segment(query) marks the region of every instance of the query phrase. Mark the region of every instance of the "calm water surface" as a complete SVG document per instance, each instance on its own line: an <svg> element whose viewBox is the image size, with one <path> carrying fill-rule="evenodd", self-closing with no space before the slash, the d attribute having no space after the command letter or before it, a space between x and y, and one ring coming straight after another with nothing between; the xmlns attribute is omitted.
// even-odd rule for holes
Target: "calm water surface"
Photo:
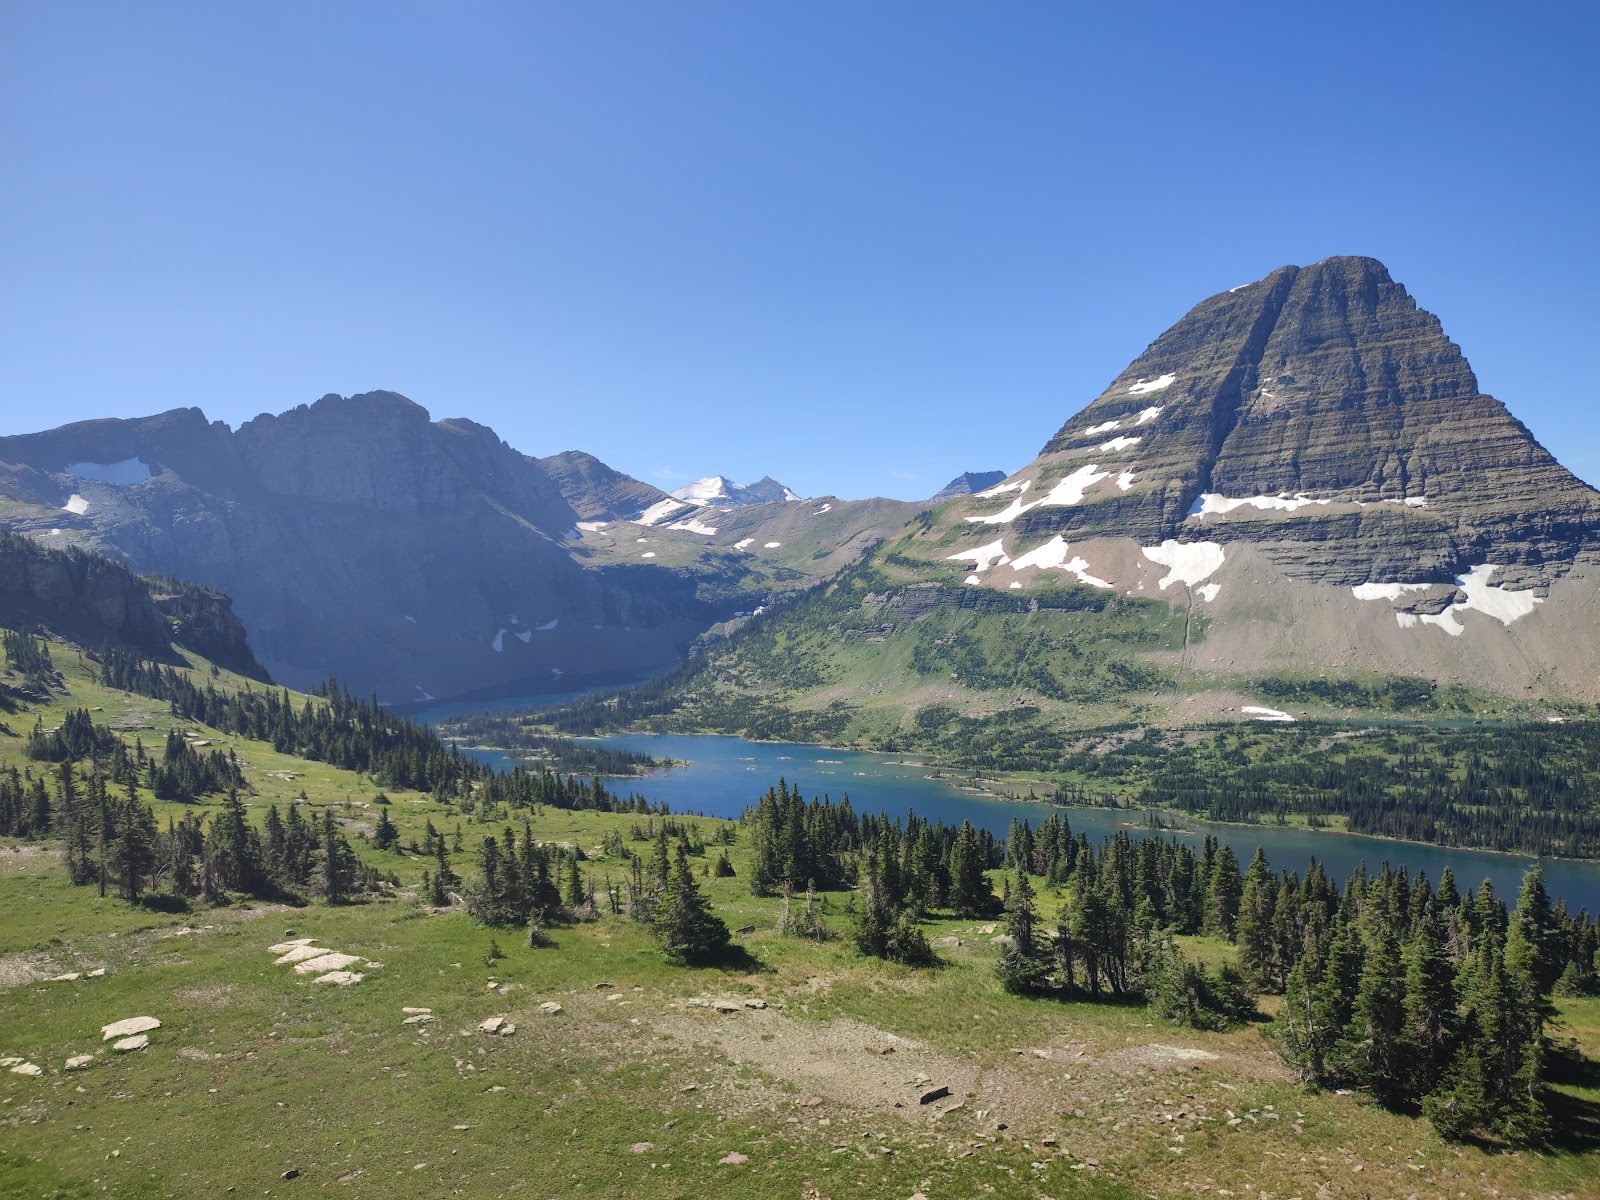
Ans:
<svg viewBox="0 0 1600 1200"><path fill-rule="evenodd" d="M1138 811L1073 808L992 798L963 787L960 775L941 777L914 757L828 749L805 745L751 742L728 736L627 734L596 739L602 744L688 764L659 770L639 780L618 780L616 790L632 790L670 805L672 810L735 818L781 777L810 796L848 797L858 812L916 813L929 819L958 824L964 820L1003 836L1015 817L1027 818L1035 827L1055 812L1065 816L1074 831L1087 833L1092 842L1121 829L1137 836L1151 836ZM1198 846L1209 832L1231 845L1242 864L1261 846L1273 868L1303 872L1313 855L1338 882L1363 863L1374 872L1385 862L1436 881L1449 865L1461 890L1474 889L1487 877L1500 897L1513 902L1529 858L1479 851L1446 849L1385 839L1265 826L1220 825L1183 819L1184 829L1156 833ZM1546 887L1573 910L1600 911L1600 863L1545 860ZM512 768L518 760L497 752L476 752L476 756L497 766Z"/></svg>

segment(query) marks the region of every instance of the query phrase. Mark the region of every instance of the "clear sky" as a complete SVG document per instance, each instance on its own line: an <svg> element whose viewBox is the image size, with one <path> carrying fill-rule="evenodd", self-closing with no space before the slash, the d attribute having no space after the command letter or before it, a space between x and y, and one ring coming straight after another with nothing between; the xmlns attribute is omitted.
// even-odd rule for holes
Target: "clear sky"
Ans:
<svg viewBox="0 0 1600 1200"><path fill-rule="evenodd" d="M714 472L746 482L768 472L804 494L926 496L963 469L1014 469L1194 301L1287 264L1352 253L1379 257L1464 348L1480 377L1577 474L1600 484L1600 422L1596 418L1600 187L1600 5L1445 3L1100 4L854 0L583 3L195 3L8 0L0 20L0 433L192 405L233 424L335 392L395 389L441 416L477 418L527 454L579 448L665 488Z"/></svg>

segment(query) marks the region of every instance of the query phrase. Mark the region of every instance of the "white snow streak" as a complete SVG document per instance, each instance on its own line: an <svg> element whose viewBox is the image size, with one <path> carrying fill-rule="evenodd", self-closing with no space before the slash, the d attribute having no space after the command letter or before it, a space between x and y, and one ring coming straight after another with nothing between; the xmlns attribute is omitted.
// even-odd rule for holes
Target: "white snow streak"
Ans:
<svg viewBox="0 0 1600 1200"><path fill-rule="evenodd" d="M707 536L715 535L718 531L716 527L708 525L696 518L689 519L668 525L666 528L686 531Z"/></svg>
<svg viewBox="0 0 1600 1200"><path fill-rule="evenodd" d="M1163 410L1161 406L1153 406L1143 409L1138 415L1136 425L1142 426L1155 419Z"/></svg>
<svg viewBox="0 0 1600 1200"><path fill-rule="evenodd" d="M1118 429L1121 425L1121 420L1112 420L1090 427L1084 431L1083 436L1092 436Z"/></svg>
<svg viewBox="0 0 1600 1200"><path fill-rule="evenodd" d="M1134 480L1134 470L1130 468L1123 471L1117 478L1116 483L1119 489L1123 491L1127 491L1132 487Z"/></svg>
<svg viewBox="0 0 1600 1200"><path fill-rule="evenodd" d="M89 505L88 501L79 494L73 493L63 507L63 511L68 511L76 515L81 515L87 512Z"/></svg>
<svg viewBox="0 0 1600 1200"><path fill-rule="evenodd" d="M1250 506L1263 511L1274 510L1293 512L1300 508L1312 505L1329 505L1333 500L1312 498L1304 493L1297 493L1291 497L1287 495L1232 498L1213 493L1205 493L1191 510L1189 515L1225 514L1244 506Z"/></svg>
<svg viewBox="0 0 1600 1200"><path fill-rule="evenodd" d="M1104 443L1099 447L1101 451L1117 452L1137 444L1143 439L1139 437L1132 437L1124 435L1112 439Z"/></svg>
<svg viewBox="0 0 1600 1200"><path fill-rule="evenodd" d="M536 626L536 630L542 632L552 630L556 628L559 622L559 618L555 618L547 622Z"/></svg>
<svg viewBox="0 0 1600 1200"><path fill-rule="evenodd" d="M974 563L974 570L978 572L986 571L995 565L1002 565L1010 561L1004 550L1002 538L980 548L960 552L947 556L947 561L960 561L969 560Z"/></svg>
<svg viewBox="0 0 1600 1200"><path fill-rule="evenodd" d="M1169 573L1158 582L1163 591L1175 582L1192 586L1200 584L1223 565L1225 558L1222 546L1212 542L1182 543L1169 538L1158 547L1142 547L1142 552L1147 559L1169 568Z"/></svg>
<svg viewBox="0 0 1600 1200"><path fill-rule="evenodd" d="M832 506L831 503L826 503L812 515L819 516L831 511Z"/></svg>
<svg viewBox="0 0 1600 1200"><path fill-rule="evenodd" d="M754 542L754 537L747 537L735 543L733 549L740 551L744 551Z"/></svg>
<svg viewBox="0 0 1600 1200"><path fill-rule="evenodd" d="M1087 490L1102 480L1110 476L1110 472L1097 472L1097 464L1087 464L1060 481L1052 489L1038 504L1044 505L1073 505L1081 503Z"/></svg>
<svg viewBox="0 0 1600 1200"><path fill-rule="evenodd" d="M492 649L497 652L502 652L504 648L504 637L506 630L500 629L491 642Z"/></svg>
<svg viewBox="0 0 1600 1200"><path fill-rule="evenodd" d="M1398 600L1407 592L1426 590L1431 585L1424 583L1375 583L1370 581L1351 588L1356 599L1365 601L1380 600Z"/></svg>
<svg viewBox="0 0 1600 1200"><path fill-rule="evenodd" d="M656 552L647 552L643 554L642 553L641 558L646 559L652 559L656 557Z"/></svg>
<svg viewBox="0 0 1600 1200"><path fill-rule="evenodd" d="M634 519L634 523L647 526L654 525L678 513L688 510L694 506L678 500L664 499L646 508Z"/></svg>
<svg viewBox="0 0 1600 1200"><path fill-rule="evenodd" d="M1144 394L1163 390L1172 385L1176 378L1175 374L1162 374L1153 381L1139 381L1127 389L1127 394Z"/></svg>
<svg viewBox="0 0 1600 1200"><path fill-rule="evenodd" d="M532 634L532 630L521 630L515 631L514 636L521 640L524 644L528 644L531 640Z"/></svg>
<svg viewBox="0 0 1600 1200"><path fill-rule="evenodd" d="M1251 716L1258 720L1283 723L1294 723L1297 719L1282 711L1259 706L1245 706L1240 709L1243 714Z"/></svg>
<svg viewBox="0 0 1600 1200"><path fill-rule="evenodd" d="M992 498L1011 491L1026 491L1030 485L1030 481L1021 480L1015 482L998 484L975 494L975 498Z"/></svg>
<svg viewBox="0 0 1600 1200"><path fill-rule="evenodd" d="M595 532L606 528L609 523L608 521L578 521L577 528L582 531Z"/></svg>
<svg viewBox="0 0 1600 1200"><path fill-rule="evenodd" d="M1041 569L1058 569L1076 576L1085 585L1110 589L1115 585L1087 573L1090 564L1080 556L1067 558L1069 547L1064 537L1057 535L1049 541L1012 561L1011 566L1015 571L1030 567Z"/></svg>
<svg viewBox="0 0 1600 1200"><path fill-rule="evenodd" d="M1198 586L1194 590L1208 603L1215 600L1220 591L1220 584L1216 583L1207 583Z"/></svg>
<svg viewBox="0 0 1600 1200"><path fill-rule="evenodd" d="M773 549L780 548L782 543L778 541L772 541L764 544L764 548L769 549Z"/></svg>

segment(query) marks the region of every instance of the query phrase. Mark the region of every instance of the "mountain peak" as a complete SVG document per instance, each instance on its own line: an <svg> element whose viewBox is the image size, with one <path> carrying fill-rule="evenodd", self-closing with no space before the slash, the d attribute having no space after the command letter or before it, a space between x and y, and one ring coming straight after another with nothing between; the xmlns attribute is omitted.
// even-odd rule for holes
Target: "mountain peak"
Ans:
<svg viewBox="0 0 1600 1200"><path fill-rule="evenodd" d="M766 503L803 500L800 496L768 475L750 485L738 484L724 476L715 475L698 480L668 494L675 499L698 506L737 507Z"/></svg>

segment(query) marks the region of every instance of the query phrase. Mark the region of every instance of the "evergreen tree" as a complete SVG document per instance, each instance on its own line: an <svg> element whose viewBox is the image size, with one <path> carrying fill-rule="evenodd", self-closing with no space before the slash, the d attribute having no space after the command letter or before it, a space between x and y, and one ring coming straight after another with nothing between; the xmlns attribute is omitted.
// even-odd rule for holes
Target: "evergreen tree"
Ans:
<svg viewBox="0 0 1600 1200"><path fill-rule="evenodd" d="M1451 1061L1459 1025L1457 1016L1458 1000L1454 965L1437 911L1430 908L1414 931L1408 951L1405 990L1405 1041L1413 1064L1407 1092L1413 1098L1425 1097L1439 1085Z"/></svg>
<svg viewBox="0 0 1600 1200"><path fill-rule="evenodd" d="M682 963L701 963L713 958L729 947L731 936L726 924L712 913L708 902L701 893L691 871L685 846L680 842L676 847L666 892L656 912L654 926L664 952L671 961Z"/></svg>
<svg viewBox="0 0 1600 1200"><path fill-rule="evenodd" d="M1278 964L1274 924L1278 906L1278 883L1268 867L1262 848L1257 847L1244 879L1236 927L1239 967L1252 986L1261 991L1270 990L1281 983L1277 973Z"/></svg>
<svg viewBox="0 0 1600 1200"><path fill-rule="evenodd" d="M1208 934L1230 940L1234 939L1241 897L1242 884L1236 857L1228 843L1222 843L1215 848L1213 861L1206 888L1205 929Z"/></svg>
<svg viewBox="0 0 1600 1200"><path fill-rule="evenodd" d="M996 966L997 976L1006 991L1019 995L1043 993L1049 989L1049 956L1039 942L1036 929L1038 917L1033 889L1027 871L1017 872L1016 883L1010 890L1007 912L1007 933L1011 941L1002 947Z"/></svg>
<svg viewBox="0 0 1600 1200"><path fill-rule="evenodd" d="M1385 928L1376 934L1367 948L1349 1022L1345 1025L1340 1047L1341 1073L1370 1092L1383 1104L1394 1105L1407 1097L1410 1082L1406 1051L1405 969L1395 935Z"/></svg>

